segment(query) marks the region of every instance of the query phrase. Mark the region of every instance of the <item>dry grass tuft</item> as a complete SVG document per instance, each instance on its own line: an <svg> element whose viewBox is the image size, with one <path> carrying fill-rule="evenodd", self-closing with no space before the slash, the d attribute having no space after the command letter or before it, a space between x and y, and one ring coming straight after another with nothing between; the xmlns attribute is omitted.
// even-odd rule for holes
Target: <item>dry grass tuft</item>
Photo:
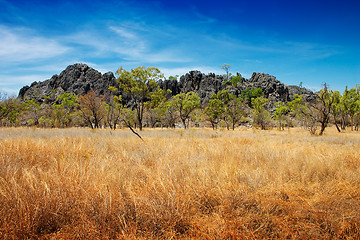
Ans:
<svg viewBox="0 0 360 240"><path fill-rule="evenodd" d="M360 239L360 135L356 133L339 134L328 131L327 136L315 137L300 129L285 131L262 131L243 129L237 131L183 130L146 130L142 134L146 142L142 142L126 130L118 130L111 133L107 130L92 131L84 129L49 130L39 129L0 129L0 239L212 239L325 239L329 238L344 239Z"/></svg>

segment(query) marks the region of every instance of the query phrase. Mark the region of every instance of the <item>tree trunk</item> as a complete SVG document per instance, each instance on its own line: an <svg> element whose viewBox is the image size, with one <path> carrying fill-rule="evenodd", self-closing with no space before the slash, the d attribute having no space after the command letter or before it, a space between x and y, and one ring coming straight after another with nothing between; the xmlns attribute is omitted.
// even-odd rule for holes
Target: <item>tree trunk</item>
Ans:
<svg viewBox="0 0 360 240"><path fill-rule="evenodd" d="M138 118L139 130L142 131L142 119L140 115L141 114L138 114Z"/></svg>
<svg viewBox="0 0 360 240"><path fill-rule="evenodd" d="M279 130L281 131L282 130L281 127L281 120L279 116Z"/></svg>
<svg viewBox="0 0 360 240"><path fill-rule="evenodd" d="M319 134L320 136L324 134L323 133L326 127L326 123L325 122L321 122L321 129Z"/></svg>
<svg viewBox="0 0 360 240"><path fill-rule="evenodd" d="M187 128L186 123L186 119L181 119L183 123L185 130Z"/></svg>
<svg viewBox="0 0 360 240"><path fill-rule="evenodd" d="M335 115L334 118L334 122L338 132L339 132L340 134L341 130L338 125L336 119Z"/></svg>

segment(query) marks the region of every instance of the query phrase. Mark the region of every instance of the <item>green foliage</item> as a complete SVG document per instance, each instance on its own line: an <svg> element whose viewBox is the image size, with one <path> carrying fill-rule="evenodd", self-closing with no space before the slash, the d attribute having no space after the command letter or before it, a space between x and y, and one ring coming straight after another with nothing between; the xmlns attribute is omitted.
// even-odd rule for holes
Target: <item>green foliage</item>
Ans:
<svg viewBox="0 0 360 240"><path fill-rule="evenodd" d="M227 104L226 109L226 113L225 111L226 116L225 120L231 122L233 131L235 129L235 125L240 122L241 119L246 116L246 107L245 105L240 98L234 98Z"/></svg>
<svg viewBox="0 0 360 240"><path fill-rule="evenodd" d="M173 76L169 76L169 80L177 80L179 76L180 75L177 75Z"/></svg>
<svg viewBox="0 0 360 240"><path fill-rule="evenodd" d="M168 90L168 91L158 88L155 91L150 94L150 100L147 104L147 107L152 108L156 108L158 107L166 101L166 96L165 96L167 92L170 92L171 94L171 90Z"/></svg>
<svg viewBox="0 0 360 240"><path fill-rule="evenodd" d="M113 96L113 97L108 105L106 102L105 106L106 112L106 121L110 128L114 130L115 130L118 124L120 124L121 120L123 119L124 113L124 108L122 102L122 96L120 95L118 96ZM118 90L115 88L116 89L115 92Z"/></svg>
<svg viewBox="0 0 360 240"><path fill-rule="evenodd" d="M225 63L220 67L226 71L226 80L230 79L229 78L229 71L230 65Z"/></svg>
<svg viewBox="0 0 360 240"><path fill-rule="evenodd" d="M212 98L215 98L221 100L224 105L227 105L230 101L234 99L235 97L234 95L230 94L228 90L222 90L217 93L217 94L212 96Z"/></svg>
<svg viewBox="0 0 360 240"><path fill-rule="evenodd" d="M270 117L270 113L266 110L265 106L269 101L268 99L261 97L256 97L258 98L253 98L251 99L253 108L252 112L253 122L263 130L265 130L268 126Z"/></svg>
<svg viewBox="0 0 360 240"><path fill-rule="evenodd" d="M208 106L205 110L206 116L207 114L209 120L215 129L220 120L224 120L226 124L227 129L229 129L231 124L234 131L235 126L241 119L245 114L245 108L243 103L241 99L236 97L235 95L230 94L228 90L220 90L217 94L213 94L209 102Z"/></svg>
<svg viewBox="0 0 360 240"><path fill-rule="evenodd" d="M200 102L200 98L197 93L193 92L189 92L187 93L180 93L173 97L171 101L172 106L175 108L178 113L180 118L183 122L184 128L187 128L186 120L189 119L190 115L195 109L200 108L201 104Z"/></svg>
<svg viewBox="0 0 360 240"><path fill-rule="evenodd" d="M243 79L241 76L233 76L231 79L231 83L233 87L237 87L238 83L242 83Z"/></svg>
<svg viewBox="0 0 360 240"><path fill-rule="evenodd" d="M276 103L275 104L275 108L274 117L279 123L279 130L284 129L284 124L283 120L284 120L286 114L290 111L289 106L288 106L283 102L278 102Z"/></svg>
<svg viewBox="0 0 360 240"><path fill-rule="evenodd" d="M162 122L166 127L175 128L175 124L179 116L174 104L173 103L172 101L167 101L163 103L161 106L161 120Z"/></svg>
<svg viewBox="0 0 360 240"><path fill-rule="evenodd" d="M300 116L302 112L303 112L305 108L305 104L303 102L303 96L301 95L296 94L295 96L294 94L294 99L290 102L287 104L289 108L290 112L294 117L299 116Z"/></svg>
<svg viewBox="0 0 360 240"><path fill-rule="evenodd" d="M135 107L137 112L137 118L139 125L139 129L142 130L143 115L145 107L145 102L149 100L153 91L157 88L157 81L164 76L163 75L158 68L152 67L146 68L142 66L130 70L132 71L127 71L121 67L116 71L118 78L117 80L121 89L130 96L135 103Z"/></svg>
<svg viewBox="0 0 360 240"><path fill-rule="evenodd" d="M342 97L341 96L340 104L340 108L343 115L342 117L343 121L347 120L344 118L348 118L350 122L351 127L355 126L355 128L358 128L359 123L360 107L360 86L356 85L355 87L350 89L349 91L347 87L346 87Z"/></svg>
<svg viewBox="0 0 360 240"><path fill-rule="evenodd" d="M110 91L113 93L117 92L118 90L119 89L113 86L109 86L108 89Z"/></svg>
<svg viewBox="0 0 360 240"><path fill-rule="evenodd" d="M10 99L3 99L0 103L0 116L1 124L4 126L16 126L18 123L18 119L19 115L23 110L23 106L17 99L13 98L8 98Z"/></svg>
<svg viewBox="0 0 360 240"><path fill-rule="evenodd" d="M78 98L75 94L71 93L67 93L65 92L57 97L56 102L52 105L55 110L55 122L57 127L66 127L70 126L72 119L71 115L74 113L78 105Z"/></svg>
<svg viewBox="0 0 360 240"><path fill-rule="evenodd" d="M215 129L217 125L220 121L225 111L225 107L223 102L219 99L217 98L216 94L213 94L213 95L209 101L208 105L205 109L205 112L208 117L208 119L212 125L213 129Z"/></svg>
<svg viewBox="0 0 360 240"><path fill-rule="evenodd" d="M252 88L248 87L240 93L240 98L244 101L250 106L248 107L252 107L252 99L260 97L264 95L263 92L264 91L260 88Z"/></svg>
<svg viewBox="0 0 360 240"><path fill-rule="evenodd" d="M317 98L316 105L310 105L312 109L311 110L312 114L315 110L316 115L316 119L321 125L320 133L318 134L322 135L329 122L331 116L331 112L334 104L336 100L336 98L332 91L328 90L326 83L324 86L320 91Z"/></svg>

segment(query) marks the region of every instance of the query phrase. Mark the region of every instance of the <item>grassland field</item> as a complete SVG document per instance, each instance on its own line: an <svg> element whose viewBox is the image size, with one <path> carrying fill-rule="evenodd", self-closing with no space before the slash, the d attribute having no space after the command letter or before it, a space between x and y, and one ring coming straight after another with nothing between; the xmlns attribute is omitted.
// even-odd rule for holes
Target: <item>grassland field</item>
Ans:
<svg viewBox="0 0 360 240"><path fill-rule="evenodd" d="M283 131L273 130L264 131L239 127L236 131L201 129L154 129L146 129L140 133L144 140L143 142L127 129L116 130L62 129L0 128L0 239L360 239L360 132L337 133L334 128L327 128L324 136L312 136L304 129L296 128Z"/></svg>

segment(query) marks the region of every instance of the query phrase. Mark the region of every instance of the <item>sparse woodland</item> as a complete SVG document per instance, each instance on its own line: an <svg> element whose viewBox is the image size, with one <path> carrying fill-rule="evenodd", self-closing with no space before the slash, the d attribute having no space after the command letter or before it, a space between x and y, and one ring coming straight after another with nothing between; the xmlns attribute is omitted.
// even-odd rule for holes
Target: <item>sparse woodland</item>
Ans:
<svg viewBox="0 0 360 240"><path fill-rule="evenodd" d="M360 239L360 136L358 131L360 118L360 85L340 93L325 86L317 93L315 101L305 101L301 95L296 95L291 101L271 103L259 88L247 89L236 96L226 89L213 94L206 105L202 105L196 92L180 93L172 97L154 84L162 75L156 68L138 68L131 71L118 69L118 84L131 98L130 104L125 104L121 95L107 100L91 91L81 97L71 93L62 93L51 103L46 99L41 103L32 98L23 102L0 93L0 239ZM239 78L232 79L227 71L228 83L236 85ZM109 87L110 92L117 92L117 88ZM141 134L142 141L132 133Z"/></svg>
<svg viewBox="0 0 360 240"><path fill-rule="evenodd" d="M346 88L342 94L338 91L329 89L326 85L315 95L315 99L306 101L302 95L294 95L293 99L286 101L272 102L265 97L261 88L248 88L243 90L237 95L232 94L230 89L240 83L242 78L238 76L234 76L224 82L229 83L229 89L224 89L212 95L208 102L201 104L200 98L196 92L182 92L173 96L169 92L159 88L157 83L163 76L157 68L138 67L130 71L120 68L117 72L117 82L128 100L124 102L121 95L112 95L107 99L91 90L84 95L78 96L73 93L56 94L54 90L40 102L34 99L21 100L16 98L8 98L5 93L0 96L0 125L6 127L29 126L51 128L82 127L115 129L119 127L144 128L205 127L234 129L240 126L256 127L264 130L276 127L281 130L291 127L304 127L312 134L322 135L329 125L334 125L339 133L347 128L358 130L360 122L360 86L356 86L350 89ZM115 87L111 86L106 89L114 93L119 90ZM226 79L230 78L228 72L227 71Z"/></svg>

